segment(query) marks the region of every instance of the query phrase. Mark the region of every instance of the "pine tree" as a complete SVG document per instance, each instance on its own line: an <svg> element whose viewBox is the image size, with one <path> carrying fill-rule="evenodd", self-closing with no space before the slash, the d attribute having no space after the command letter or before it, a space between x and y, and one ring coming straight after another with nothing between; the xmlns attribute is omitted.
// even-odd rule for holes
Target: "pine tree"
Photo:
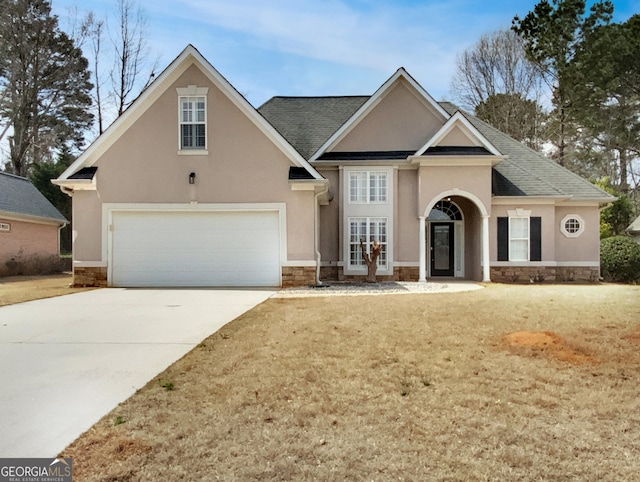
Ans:
<svg viewBox="0 0 640 482"><path fill-rule="evenodd" d="M84 141L84 132L91 125L93 117L89 110L91 103L90 93L92 86L89 80L88 62L70 38L59 29L57 16L52 15L50 2L46 0L3 0L0 4L0 125L0 140L7 135L10 149L9 169L18 175L27 176L32 165L52 159L54 150L62 146L81 148Z"/></svg>

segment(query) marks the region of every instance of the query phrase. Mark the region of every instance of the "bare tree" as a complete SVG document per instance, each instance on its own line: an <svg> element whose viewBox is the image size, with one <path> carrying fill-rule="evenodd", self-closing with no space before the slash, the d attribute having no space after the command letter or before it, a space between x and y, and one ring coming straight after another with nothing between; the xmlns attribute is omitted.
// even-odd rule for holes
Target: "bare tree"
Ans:
<svg viewBox="0 0 640 482"><path fill-rule="evenodd" d="M103 82L101 73L100 62L102 51L102 42L104 25L104 20L96 19L92 11L88 16L90 19L90 30L91 52L93 64L94 88L93 98L97 116L98 130L98 135L102 134L104 130L104 118L102 92L102 88Z"/></svg>
<svg viewBox="0 0 640 482"><path fill-rule="evenodd" d="M500 30L495 32L483 35L477 43L458 56L456 62L456 71L451 82L451 89L454 96L464 109L474 110L480 103L486 102L490 97L500 94L517 95L523 98L538 101L540 97L542 81L541 70L526 58L523 40L514 32L510 30Z"/></svg>
<svg viewBox="0 0 640 482"><path fill-rule="evenodd" d="M157 60L149 64L150 51L147 40L147 21L140 8L133 0L117 0L117 28L115 32L111 31L111 38L114 48L116 60L111 76L112 87L118 116L135 100L134 94L143 91L150 83L154 76L154 71L157 67ZM144 83L140 80L146 76Z"/></svg>
<svg viewBox="0 0 640 482"><path fill-rule="evenodd" d="M370 252L367 253L365 242L361 239L360 244L363 259L367 267L367 275L366 282L376 283L377 263L378 257L380 256L382 249L382 245L375 240L371 242L370 248Z"/></svg>

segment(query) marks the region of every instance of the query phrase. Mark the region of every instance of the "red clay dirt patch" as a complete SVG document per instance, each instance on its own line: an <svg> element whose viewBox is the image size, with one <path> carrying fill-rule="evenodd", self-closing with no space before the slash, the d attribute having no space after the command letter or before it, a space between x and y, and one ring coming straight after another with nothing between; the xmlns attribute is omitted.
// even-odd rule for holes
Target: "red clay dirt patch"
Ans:
<svg viewBox="0 0 640 482"><path fill-rule="evenodd" d="M511 351L517 354L527 356L544 356L577 365L596 362L593 358L570 347L561 337L554 333L547 331L538 332L520 331L503 336L503 340L508 346Z"/></svg>
<svg viewBox="0 0 640 482"><path fill-rule="evenodd" d="M635 331L628 334L623 337L623 338L632 343L640 345L640 325L638 325Z"/></svg>

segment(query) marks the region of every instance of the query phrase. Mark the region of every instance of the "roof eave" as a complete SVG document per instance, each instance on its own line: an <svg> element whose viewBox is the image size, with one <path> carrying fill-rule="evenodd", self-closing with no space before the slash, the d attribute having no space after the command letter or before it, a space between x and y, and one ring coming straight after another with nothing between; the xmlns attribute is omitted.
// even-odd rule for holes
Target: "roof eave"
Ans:
<svg viewBox="0 0 640 482"><path fill-rule="evenodd" d="M52 218L50 217L32 215L28 214L9 211L4 211L0 210L0 217L10 220L20 221L33 222L41 224L45 224L63 226L67 225L69 222L65 219Z"/></svg>

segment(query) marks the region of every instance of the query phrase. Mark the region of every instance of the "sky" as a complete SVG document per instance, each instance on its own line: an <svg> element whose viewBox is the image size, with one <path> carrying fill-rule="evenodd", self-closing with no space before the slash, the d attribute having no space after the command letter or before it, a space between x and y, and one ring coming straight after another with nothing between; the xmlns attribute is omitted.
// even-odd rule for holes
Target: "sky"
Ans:
<svg viewBox="0 0 640 482"><path fill-rule="evenodd" d="M148 21L148 39L153 58L157 57L161 71L189 44L194 45L215 68L256 107L273 96L370 95L400 67L405 68L436 100L451 100L450 82L455 69L455 57L474 44L482 34L509 27L514 16L524 17L539 0L260 0L136 0ZM53 13L58 15L63 29L73 20L75 8L81 15L89 10L113 23L116 0L51 0ZM640 13L640 0L614 0L615 10L614 21L622 22L635 13Z"/></svg>

